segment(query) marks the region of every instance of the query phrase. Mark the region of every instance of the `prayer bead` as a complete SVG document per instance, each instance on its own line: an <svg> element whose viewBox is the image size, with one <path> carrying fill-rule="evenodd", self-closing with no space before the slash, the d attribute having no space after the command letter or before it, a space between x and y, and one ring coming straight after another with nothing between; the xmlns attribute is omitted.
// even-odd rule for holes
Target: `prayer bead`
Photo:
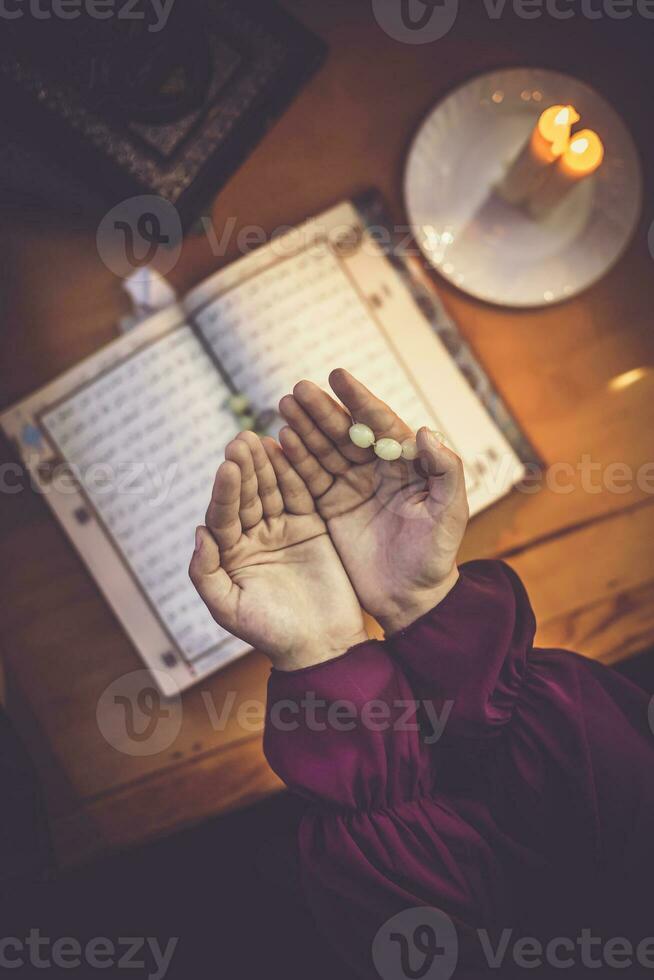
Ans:
<svg viewBox="0 0 654 980"><path fill-rule="evenodd" d="M250 406L249 399L244 395L238 394L230 396L228 404L230 410L237 416L243 415L247 413Z"/></svg>
<svg viewBox="0 0 654 980"><path fill-rule="evenodd" d="M393 461L399 459L402 454L402 448L399 442L393 439L385 438L376 442L374 447L375 453L379 458L388 461Z"/></svg>
<svg viewBox="0 0 654 980"><path fill-rule="evenodd" d="M402 457L406 460L415 460L418 456L418 447L415 439L410 438L403 441L401 445Z"/></svg>
<svg viewBox="0 0 654 980"><path fill-rule="evenodd" d="M374 433L370 427L361 423L354 423L349 430L349 435L350 439L354 445L360 448L368 448L374 445L375 439Z"/></svg>

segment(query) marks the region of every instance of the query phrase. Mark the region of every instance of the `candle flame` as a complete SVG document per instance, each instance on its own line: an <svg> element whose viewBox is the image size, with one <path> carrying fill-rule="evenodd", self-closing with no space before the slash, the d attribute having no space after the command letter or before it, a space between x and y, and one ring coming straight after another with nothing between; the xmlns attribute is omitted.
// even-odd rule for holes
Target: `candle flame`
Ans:
<svg viewBox="0 0 654 980"><path fill-rule="evenodd" d="M563 157L562 166L578 178L592 174L598 169L604 159L604 147L598 134L591 130L580 130L569 144L568 148Z"/></svg>
<svg viewBox="0 0 654 980"><path fill-rule="evenodd" d="M537 124L537 132L545 142L545 146L541 144L542 156L550 159L557 158L563 154L568 147L572 125L580 120L579 114L572 105L552 105L542 113Z"/></svg>
<svg viewBox="0 0 654 980"><path fill-rule="evenodd" d="M589 149L590 143L588 139L584 137L573 141L570 146L571 151L575 153L580 155L584 153Z"/></svg>

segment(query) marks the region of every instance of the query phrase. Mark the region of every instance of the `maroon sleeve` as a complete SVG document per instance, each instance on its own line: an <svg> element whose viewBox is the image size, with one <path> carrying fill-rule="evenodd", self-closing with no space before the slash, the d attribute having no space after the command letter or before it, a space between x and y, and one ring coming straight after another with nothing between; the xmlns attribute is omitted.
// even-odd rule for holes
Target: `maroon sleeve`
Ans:
<svg viewBox="0 0 654 980"><path fill-rule="evenodd" d="M476 976L482 951L478 931L502 932L526 921L541 927L549 913L566 917L552 920L553 935L569 935L605 916L612 935L635 925L639 912L649 914L648 894L654 863L654 735L648 721L648 697L612 671L565 651L533 649L534 617L522 584L506 564L477 561L462 567L460 580L441 605L386 643L366 642L337 659L303 671L271 674L265 743L268 760L284 781L314 803L301 828L300 849L306 895L319 925L363 976L378 977L372 961L376 935L389 918L410 909L433 907L451 923L458 939L457 977ZM434 718L445 722L437 741L432 738Z"/></svg>
<svg viewBox="0 0 654 980"><path fill-rule="evenodd" d="M447 730L449 734L490 736L497 733L510 719L522 687L528 653L531 649L535 631L535 618L525 591L518 578L507 565L500 562L478 561L462 565L456 585L439 605L405 629L389 638L389 647L402 665L419 697L433 699L441 715L444 709L448 712Z"/></svg>
<svg viewBox="0 0 654 980"><path fill-rule="evenodd" d="M315 667L290 673L272 671L269 685L265 750L271 766L292 789L308 797L315 804L302 823L299 841L304 888L318 925L360 975L379 978L372 960L376 933L394 915L416 907L434 907L456 933L458 976L465 978L481 956L473 928L507 918L505 881L500 859L493 846L495 830L482 805L473 805L475 819L466 819L435 784L431 753L420 737L414 693L384 645L373 641L356 646L344 656Z"/></svg>
<svg viewBox="0 0 654 980"><path fill-rule="evenodd" d="M635 897L646 887L646 877L654 873L654 837L646 828L654 824L654 713L649 696L611 669L565 650L533 648L535 621L526 591L516 573L501 561L477 561L462 566L459 582L440 605L388 642L419 698L433 700L436 712L447 719L442 740L468 746L468 754L482 756L482 743L494 743L483 752L489 806L502 829L515 841L527 844L589 882L599 874L606 891L613 889L623 907L637 908ZM631 882L629 901L612 876Z"/></svg>

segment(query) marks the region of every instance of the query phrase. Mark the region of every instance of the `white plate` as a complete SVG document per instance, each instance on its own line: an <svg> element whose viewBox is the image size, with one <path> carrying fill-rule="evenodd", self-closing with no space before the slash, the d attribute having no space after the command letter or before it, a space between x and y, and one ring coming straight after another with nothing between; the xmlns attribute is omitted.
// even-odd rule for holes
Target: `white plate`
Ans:
<svg viewBox="0 0 654 980"><path fill-rule="evenodd" d="M445 278L470 295L492 303L515 307L537 307L569 298L596 282L622 255L637 225L642 205L642 172L634 142L616 111L593 89L572 77L546 70L520 68L497 71L473 79L439 102L419 131L410 150L405 177L405 200L412 228L423 253ZM607 150L601 168L581 183L544 220L537 221L492 194L495 186L525 142L543 109L555 104L573 104L582 117L577 127L597 130Z"/></svg>

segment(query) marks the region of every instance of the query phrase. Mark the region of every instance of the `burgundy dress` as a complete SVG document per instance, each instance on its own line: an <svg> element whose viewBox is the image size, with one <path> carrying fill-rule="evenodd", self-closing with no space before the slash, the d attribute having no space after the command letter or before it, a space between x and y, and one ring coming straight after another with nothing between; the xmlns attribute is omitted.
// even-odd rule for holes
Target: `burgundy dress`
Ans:
<svg viewBox="0 0 654 980"><path fill-rule="evenodd" d="M478 561L463 565L457 585L438 607L386 642L368 641L339 658L305 670L271 673L265 747L269 763L290 788L313 801L300 830L301 869L306 896L319 927L356 973L366 977L470 977L482 975L496 955L494 975L504 978L529 954L535 966L538 954L515 944L521 939L567 937L548 948L542 962L555 963L557 975L577 976L590 963L603 964L617 949L580 942L582 930L589 927L603 943L615 937L633 937L634 943L654 933L654 731L648 696L613 671L570 652L532 647L536 623L525 590L515 573L501 562ZM450 942L450 957L437 972L427 970L433 935L439 932L438 956ZM432 916L432 936L420 930L423 911ZM639 964L646 960L648 948L641 945Z"/></svg>

